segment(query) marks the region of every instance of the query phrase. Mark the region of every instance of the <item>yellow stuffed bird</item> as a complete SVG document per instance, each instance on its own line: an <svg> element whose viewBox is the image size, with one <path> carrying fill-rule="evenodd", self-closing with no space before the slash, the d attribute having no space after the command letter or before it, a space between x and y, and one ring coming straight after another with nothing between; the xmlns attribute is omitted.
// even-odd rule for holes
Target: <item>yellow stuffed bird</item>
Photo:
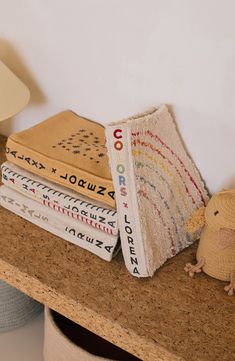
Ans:
<svg viewBox="0 0 235 361"><path fill-rule="evenodd" d="M223 190L214 194L206 206L197 210L189 220L185 226L185 229L190 233L194 233L203 227L196 256L197 264L193 266L191 263L187 263L184 269L192 278L196 272L197 273L203 271L214 278L225 281L230 281L230 283L224 288L228 295L233 295L235 292L235 190Z"/></svg>

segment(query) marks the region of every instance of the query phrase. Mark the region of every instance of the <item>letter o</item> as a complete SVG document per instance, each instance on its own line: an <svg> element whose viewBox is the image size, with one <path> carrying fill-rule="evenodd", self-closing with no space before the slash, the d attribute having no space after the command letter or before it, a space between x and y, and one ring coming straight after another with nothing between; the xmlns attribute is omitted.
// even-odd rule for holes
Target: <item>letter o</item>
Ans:
<svg viewBox="0 0 235 361"><path fill-rule="evenodd" d="M131 227L127 226L125 226L125 230L127 234L132 234L132 230Z"/></svg>
<svg viewBox="0 0 235 361"><path fill-rule="evenodd" d="M75 184L77 179L77 177L73 175L72 176L71 175L69 179L70 183Z"/></svg>
<svg viewBox="0 0 235 361"><path fill-rule="evenodd" d="M123 164L118 164L116 168L117 172L121 174L123 174L125 172L125 168Z"/></svg>
<svg viewBox="0 0 235 361"><path fill-rule="evenodd" d="M123 146L123 143L120 141L116 141L114 144L114 148L119 151L122 150Z"/></svg>

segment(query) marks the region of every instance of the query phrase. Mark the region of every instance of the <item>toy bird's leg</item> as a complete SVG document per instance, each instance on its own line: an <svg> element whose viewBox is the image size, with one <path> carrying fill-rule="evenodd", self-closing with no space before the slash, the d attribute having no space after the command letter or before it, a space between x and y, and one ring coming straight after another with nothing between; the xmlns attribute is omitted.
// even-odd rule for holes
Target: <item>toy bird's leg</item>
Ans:
<svg viewBox="0 0 235 361"><path fill-rule="evenodd" d="M229 285L225 286L224 289L227 293L228 291L228 295L231 296L235 293L235 270L231 272L230 277L230 281Z"/></svg>
<svg viewBox="0 0 235 361"><path fill-rule="evenodd" d="M185 272L188 272L190 277L193 277L195 273L200 273L202 270L202 268L205 264L205 259L204 257L200 257L196 265L192 265L191 263L187 263L184 268Z"/></svg>

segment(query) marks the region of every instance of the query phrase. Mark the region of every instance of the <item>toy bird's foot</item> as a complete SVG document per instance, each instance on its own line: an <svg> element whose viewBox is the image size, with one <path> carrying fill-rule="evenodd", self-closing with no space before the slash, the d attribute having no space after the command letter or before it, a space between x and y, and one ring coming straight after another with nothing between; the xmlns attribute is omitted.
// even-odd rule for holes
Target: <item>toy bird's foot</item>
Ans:
<svg viewBox="0 0 235 361"><path fill-rule="evenodd" d="M230 284L224 287L224 289L227 293L228 291L228 295L231 296L235 293L235 271L232 271L230 277Z"/></svg>
<svg viewBox="0 0 235 361"><path fill-rule="evenodd" d="M195 273L200 273L202 271L202 267L205 265L205 261L204 257L200 257L200 258L197 263L196 265L192 265L191 263L187 263L184 268L185 272L188 272L190 277L193 277Z"/></svg>

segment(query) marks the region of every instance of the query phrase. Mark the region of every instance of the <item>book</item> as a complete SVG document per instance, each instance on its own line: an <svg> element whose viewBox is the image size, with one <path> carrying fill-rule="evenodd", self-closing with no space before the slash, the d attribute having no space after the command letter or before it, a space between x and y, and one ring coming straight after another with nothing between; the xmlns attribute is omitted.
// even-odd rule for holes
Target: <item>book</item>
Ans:
<svg viewBox="0 0 235 361"><path fill-rule="evenodd" d="M76 220L84 222L104 232L116 235L118 234L117 213L114 209L97 201L94 201L85 196L81 196L77 193L69 189L46 180L7 161L1 165L2 175L2 183L11 188L27 196L40 203Z"/></svg>
<svg viewBox="0 0 235 361"><path fill-rule="evenodd" d="M44 206L4 185L0 186L0 204L5 208L36 225L63 239L81 247L95 254L106 261L111 261L114 256L116 255L119 250L119 243L118 236L109 235L83 223L68 218L58 212Z"/></svg>
<svg viewBox="0 0 235 361"><path fill-rule="evenodd" d="M55 115L44 121L26 130L10 135L8 138L6 146L6 156L9 161L44 178L69 188L83 195L111 206L115 209L115 197L110 169L108 163L107 150L105 144L105 139L104 128L102 125L81 117L73 112L68 110Z"/></svg>
<svg viewBox="0 0 235 361"><path fill-rule="evenodd" d="M175 124L166 106L162 104L160 107L151 109L147 112L122 121L108 124L106 128L106 137L111 170L115 190L122 249L126 266L131 274L138 277L149 277L166 261L194 242L194 238L188 235L184 229L184 225L194 210L208 203L208 193L197 169L185 149Z"/></svg>

